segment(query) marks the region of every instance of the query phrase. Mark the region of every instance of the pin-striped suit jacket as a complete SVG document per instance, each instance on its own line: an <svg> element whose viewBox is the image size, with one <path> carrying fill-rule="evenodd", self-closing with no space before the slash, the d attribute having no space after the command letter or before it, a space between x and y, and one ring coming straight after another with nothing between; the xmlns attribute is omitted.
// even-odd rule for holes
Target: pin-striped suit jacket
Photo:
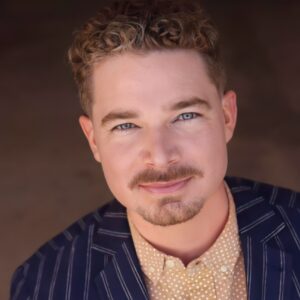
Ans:
<svg viewBox="0 0 300 300"><path fill-rule="evenodd" d="M137 300L149 299L148 294L132 241L126 215L126 210L116 200L86 216L74 224L43 246L21 266L17 269L12 279L11 294L11 300L89 300L112 299L116 300L131 299ZM247 282L248 300L289 300L300 299L300 194L289 190L247 180L235 178L225 178L235 199L240 238L244 257Z"/></svg>

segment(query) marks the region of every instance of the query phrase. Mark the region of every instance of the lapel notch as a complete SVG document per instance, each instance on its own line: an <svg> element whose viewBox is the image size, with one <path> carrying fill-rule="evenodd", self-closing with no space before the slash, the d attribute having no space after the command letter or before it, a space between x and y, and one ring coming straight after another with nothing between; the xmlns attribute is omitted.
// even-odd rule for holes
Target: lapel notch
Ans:
<svg viewBox="0 0 300 300"><path fill-rule="evenodd" d="M133 247L131 239L123 242L117 252L106 266L95 279L98 292L102 299L117 300L123 300L148 299L148 294L141 270L135 253L132 248Z"/></svg>

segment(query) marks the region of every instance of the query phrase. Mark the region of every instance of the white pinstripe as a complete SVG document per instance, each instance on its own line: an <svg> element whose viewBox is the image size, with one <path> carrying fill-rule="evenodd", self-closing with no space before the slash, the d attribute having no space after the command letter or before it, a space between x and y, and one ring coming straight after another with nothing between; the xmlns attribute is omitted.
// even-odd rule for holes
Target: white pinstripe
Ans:
<svg viewBox="0 0 300 300"><path fill-rule="evenodd" d="M238 214L243 211L250 208L251 207L264 201L264 198L263 197L260 197L256 198L248 202L243 205L239 206L236 210L237 214Z"/></svg>
<svg viewBox="0 0 300 300"><path fill-rule="evenodd" d="M129 232L121 232L99 228L97 232L99 234L101 234L114 237L123 238L127 238L131 235L130 234Z"/></svg>
<svg viewBox="0 0 300 300"><path fill-rule="evenodd" d="M297 196L296 192L292 192L291 195L290 199L289 200L289 206L290 208L294 207L296 198L296 194Z"/></svg>
<svg viewBox="0 0 300 300"><path fill-rule="evenodd" d="M70 232L66 229L66 230L63 231L63 233L68 241L72 241L73 237Z"/></svg>
<svg viewBox="0 0 300 300"><path fill-rule="evenodd" d="M85 230L86 229L86 225L83 219L79 219L77 222L78 225L80 226L81 230Z"/></svg>
<svg viewBox="0 0 300 300"><path fill-rule="evenodd" d="M67 276L66 291L65 298L66 300L70 300L71 292L72 280L73 265L75 249L75 246L78 239L78 236L73 240L71 249L69 258L68 269Z"/></svg>
<svg viewBox="0 0 300 300"><path fill-rule="evenodd" d="M127 299L132 300L133 300L133 298L127 286L121 271L119 266L115 258L112 259L112 260L114 268L115 268L117 276L122 287L127 297Z"/></svg>
<svg viewBox="0 0 300 300"><path fill-rule="evenodd" d="M278 226L270 233L261 240L262 243L265 243L272 239L274 236L278 235L279 231L280 232L286 227L284 223L282 223Z"/></svg>
<svg viewBox="0 0 300 300"><path fill-rule="evenodd" d="M135 265L134 266L133 260L130 254L130 252L127 247L125 243L124 244L123 242L122 247L125 253L130 265L137 282L138 282L139 285L146 300L147 298L148 300L148 294L146 289L141 278L142 277L140 277Z"/></svg>
<svg viewBox="0 0 300 300"><path fill-rule="evenodd" d="M85 282L84 291L84 295L83 299L86 300L88 299L88 293L90 284L91 258L91 251L92 239L94 232L94 225L91 225L89 229L88 243L87 248L87 257L86 255L87 264L85 274Z"/></svg>
<svg viewBox="0 0 300 300"><path fill-rule="evenodd" d="M116 254L116 251L112 250L108 248L103 247L98 245L92 245L92 249L98 251L98 252L111 255L111 256Z"/></svg>
<svg viewBox="0 0 300 300"><path fill-rule="evenodd" d="M271 211L269 212L257 219L253 222L247 225L240 229L240 233L242 233L242 234L246 232L255 227L261 223L274 216L275 214L275 212L273 211Z"/></svg>
<svg viewBox="0 0 300 300"><path fill-rule="evenodd" d="M39 299L36 297L38 297L40 285L41 279L43 272L44 265L45 261L45 257L39 252L38 251L37 255L39 258L41 260L39 265L37 279L35 287L33 296L33 300Z"/></svg>
<svg viewBox="0 0 300 300"><path fill-rule="evenodd" d="M12 296L12 300L16 300L25 282L25 281L29 267L29 264L26 264L24 267L24 268L23 272L24 276L21 281L20 280L15 291L15 293L13 297Z"/></svg>
<svg viewBox="0 0 300 300"><path fill-rule="evenodd" d="M247 272L248 290L248 295L249 299L251 299L251 295L252 279L252 241L251 237L247 237Z"/></svg>
<svg viewBox="0 0 300 300"><path fill-rule="evenodd" d="M298 249L300 250L300 241L298 236L288 217L286 213L282 208L283 207L277 206L278 210L282 213L281 214L285 221L291 233L292 237L293 237Z"/></svg>
<svg viewBox="0 0 300 300"><path fill-rule="evenodd" d="M104 215L104 217L113 218L121 219L119 218L127 219L127 214L123 212L107 212Z"/></svg>
<svg viewBox="0 0 300 300"><path fill-rule="evenodd" d="M59 251L57 255L57 256L54 269L53 274L50 285L49 294L48 300L52 300L53 298L54 290L56 282L57 276L61 261L62 255L63 255L64 247L62 247Z"/></svg>
<svg viewBox="0 0 300 300"><path fill-rule="evenodd" d="M278 193L278 189L277 187L273 187L271 196L270 200L270 204L275 204L275 201Z"/></svg>
<svg viewBox="0 0 300 300"><path fill-rule="evenodd" d="M268 261L267 254L267 248L266 244L263 244L263 263L262 280L262 297L261 295L262 300L266 300L266 291L267 273L267 265Z"/></svg>
<svg viewBox="0 0 300 300"><path fill-rule="evenodd" d="M285 253L281 250L280 251L280 265L282 270L280 278L279 295L279 300L284 300L284 289L283 291L285 279L286 273L286 269L285 264L286 260L285 257ZM279 237L277 236L276 235L275 240L279 248L282 249L284 249L283 245Z"/></svg>
<svg viewBox="0 0 300 300"><path fill-rule="evenodd" d="M112 296L108 282L106 276L104 272L101 272L100 276L103 282L107 295L110 300L114 300Z"/></svg>
<svg viewBox="0 0 300 300"><path fill-rule="evenodd" d="M102 218L99 214L98 209L97 211L93 213L93 215L94 219L98 222L101 222L102 220Z"/></svg>
<svg viewBox="0 0 300 300"><path fill-rule="evenodd" d="M300 298L300 285L299 281L296 276L293 270L292 272L292 280L294 284L298 297Z"/></svg>
<svg viewBox="0 0 300 300"><path fill-rule="evenodd" d="M54 240L50 240L48 243L55 251L59 250L59 248L55 242Z"/></svg>
<svg viewBox="0 0 300 300"><path fill-rule="evenodd" d="M103 262L104 267L108 264L109 260L109 256L108 255L104 255Z"/></svg>
<svg viewBox="0 0 300 300"><path fill-rule="evenodd" d="M232 193L234 194L239 193L244 191L248 191L251 190L251 187L247 186L236 186L238 187L233 187L231 190Z"/></svg>
<svg viewBox="0 0 300 300"><path fill-rule="evenodd" d="M257 192L259 188L260 184L259 182L254 182L253 188L252 188L254 192Z"/></svg>

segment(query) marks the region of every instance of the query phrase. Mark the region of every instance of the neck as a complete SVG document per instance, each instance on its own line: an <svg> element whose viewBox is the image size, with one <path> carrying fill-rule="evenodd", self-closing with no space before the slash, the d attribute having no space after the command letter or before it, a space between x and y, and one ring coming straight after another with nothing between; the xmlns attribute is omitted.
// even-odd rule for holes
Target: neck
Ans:
<svg viewBox="0 0 300 300"><path fill-rule="evenodd" d="M228 198L224 184L222 183L216 193L209 198L206 199L200 212L193 218L183 223L165 227L154 225L146 221L136 213L128 211L128 215L131 221L138 230L141 235L154 247L165 254L180 258L185 265L202 254L210 248L220 234L226 223L228 216L229 205L228 204Z"/></svg>

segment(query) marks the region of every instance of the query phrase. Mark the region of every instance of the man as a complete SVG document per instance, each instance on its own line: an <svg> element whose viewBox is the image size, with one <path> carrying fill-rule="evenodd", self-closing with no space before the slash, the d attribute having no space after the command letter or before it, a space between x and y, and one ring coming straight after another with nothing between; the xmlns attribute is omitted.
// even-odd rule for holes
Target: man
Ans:
<svg viewBox="0 0 300 300"><path fill-rule="evenodd" d="M224 178L227 167L227 144L233 136L237 113L235 92L225 90L225 75L220 57L217 31L199 6L195 4L173 3L169 1L123 1L104 9L78 32L68 54L79 89L84 114L79 121L96 161L101 163L107 182L116 200L80 220L42 247L15 272L11 292L11 299L226 299L300 299L300 247L299 194L288 190L237 178Z"/></svg>

